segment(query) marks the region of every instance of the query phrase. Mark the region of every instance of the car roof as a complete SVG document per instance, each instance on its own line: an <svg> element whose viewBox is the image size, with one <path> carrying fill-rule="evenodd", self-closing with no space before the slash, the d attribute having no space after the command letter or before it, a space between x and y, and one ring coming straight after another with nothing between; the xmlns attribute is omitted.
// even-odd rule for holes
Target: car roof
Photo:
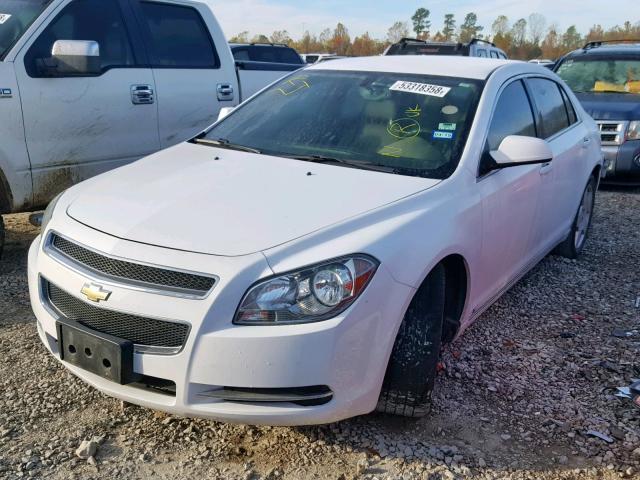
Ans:
<svg viewBox="0 0 640 480"><path fill-rule="evenodd" d="M309 70L371 71L380 72L390 72L412 74L424 74L440 76L447 76L483 80L487 78L498 68L509 66L520 66L523 71L539 72L542 67L524 62L509 60L472 57L450 56L401 55L397 56L379 56L338 59L308 67Z"/></svg>
<svg viewBox="0 0 640 480"><path fill-rule="evenodd" d="M572 51L566 56L568 57L586 55L593 56L619 54L640 54L640 42L636 43L618 43L602 44L593 46L589 46Z"/></svg>

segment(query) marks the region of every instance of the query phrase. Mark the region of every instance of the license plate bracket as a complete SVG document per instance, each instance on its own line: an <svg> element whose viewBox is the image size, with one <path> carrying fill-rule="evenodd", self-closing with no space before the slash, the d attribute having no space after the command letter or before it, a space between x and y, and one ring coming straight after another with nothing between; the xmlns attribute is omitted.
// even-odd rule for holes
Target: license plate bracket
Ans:
<svg viewBox="0 0 640 480"><path fill-rule="evenodd" d="M76 322L63 319L57 319L56 326L60 359L116 383L123 385L140 380L142 376L133 371L134 344L130 341L102 333L96 332Z"/></svg>

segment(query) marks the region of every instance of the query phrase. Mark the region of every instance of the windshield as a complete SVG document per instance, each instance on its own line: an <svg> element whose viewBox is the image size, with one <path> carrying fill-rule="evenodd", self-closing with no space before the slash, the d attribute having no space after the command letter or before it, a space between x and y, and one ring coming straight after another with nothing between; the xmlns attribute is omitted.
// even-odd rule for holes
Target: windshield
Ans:
<svg viewBox="0 0 640 480"><path fill-rule="evenodd" d="M51 0L0 0L0 60L3 60L7 53L20 38L28 28L44 10Z"/></svg>
<svg viewBox="0 0 640 480"><path fill-rule="evenodd" d="M344 166L366 168L400 174L442 179L452 174L458 164L482 89L483 82L457 78L389 73L308 70L303 73L290 76L266 90L208 131L202 139L222 144L249 147L265 154L319 161Z"/></svg>
<svg viewBox="0 0 640 480"><path fill-rule="evenodd" d="M575 92L579 93L588 92L640 94L640 57L622 57L616 58L595 56L576 59L567 59L558 68L557 73L570 87Z"/></svg>

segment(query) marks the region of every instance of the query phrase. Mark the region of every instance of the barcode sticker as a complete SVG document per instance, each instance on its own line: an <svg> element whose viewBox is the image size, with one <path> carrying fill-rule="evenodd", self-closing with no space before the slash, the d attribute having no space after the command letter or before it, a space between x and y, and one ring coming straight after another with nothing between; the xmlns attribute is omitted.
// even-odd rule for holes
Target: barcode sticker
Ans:
<svg viewBox="0 0 640 480"><path fill-rule="evenodd" d="M390 90L395 91L425 95L439 97L441 98L447 95L451 88L442 86L429 84L405 81L396 81L390 88Z"/></svg>

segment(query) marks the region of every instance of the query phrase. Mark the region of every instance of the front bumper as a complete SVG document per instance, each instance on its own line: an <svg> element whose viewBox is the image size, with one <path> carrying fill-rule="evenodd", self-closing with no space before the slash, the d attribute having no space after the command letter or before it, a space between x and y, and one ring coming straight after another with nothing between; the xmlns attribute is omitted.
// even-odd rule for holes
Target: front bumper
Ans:
<svg viewBox="0 0 640 480"><path fill-rule="evenodd" d="M382 265L362 296L339 317L314 324L282 326L235 326L231 321L241 297L253 282L272 273L261 254L230 258L180 252L121 240L99 232L67 218L54 227L72 239L78 239L100 251L136 261L193 271L209 272L218 276L219 282L205 299L180 298L109 283L108 309L190 323L190 333L182 350L174 356L135 352L133 366L135 373L175 384L175 393L133 385L120 385L64 362L65 367L82 379L107 394L135 404L184 416L201 417L230 422L273 425L294 425L328 423L370 412L375 408L394 339L404 312L413 294L413 289L394 281ZM55 314L47 307L41 287L41 279L45 278L75 297L86 302L80 291L85 283L96 279L68 268L43 251L39 236L30 247L28 267L30 295L41 340L49 351L58 358ZM289 402L261 402L220 400L203 394L224 387L247 389L287 389L327 385L333 394L326 404L306 406Z"/></svg>
<svg viewBox="0 0 640 480"><path fill-rule="evenodd" d="M608 145L604 145L602 149L605 161L605 167L606 175L603 180L603 183L613 184L618 183L629 183L633 184L640 183L640 140L628 140L618 146Z"/></svg>

